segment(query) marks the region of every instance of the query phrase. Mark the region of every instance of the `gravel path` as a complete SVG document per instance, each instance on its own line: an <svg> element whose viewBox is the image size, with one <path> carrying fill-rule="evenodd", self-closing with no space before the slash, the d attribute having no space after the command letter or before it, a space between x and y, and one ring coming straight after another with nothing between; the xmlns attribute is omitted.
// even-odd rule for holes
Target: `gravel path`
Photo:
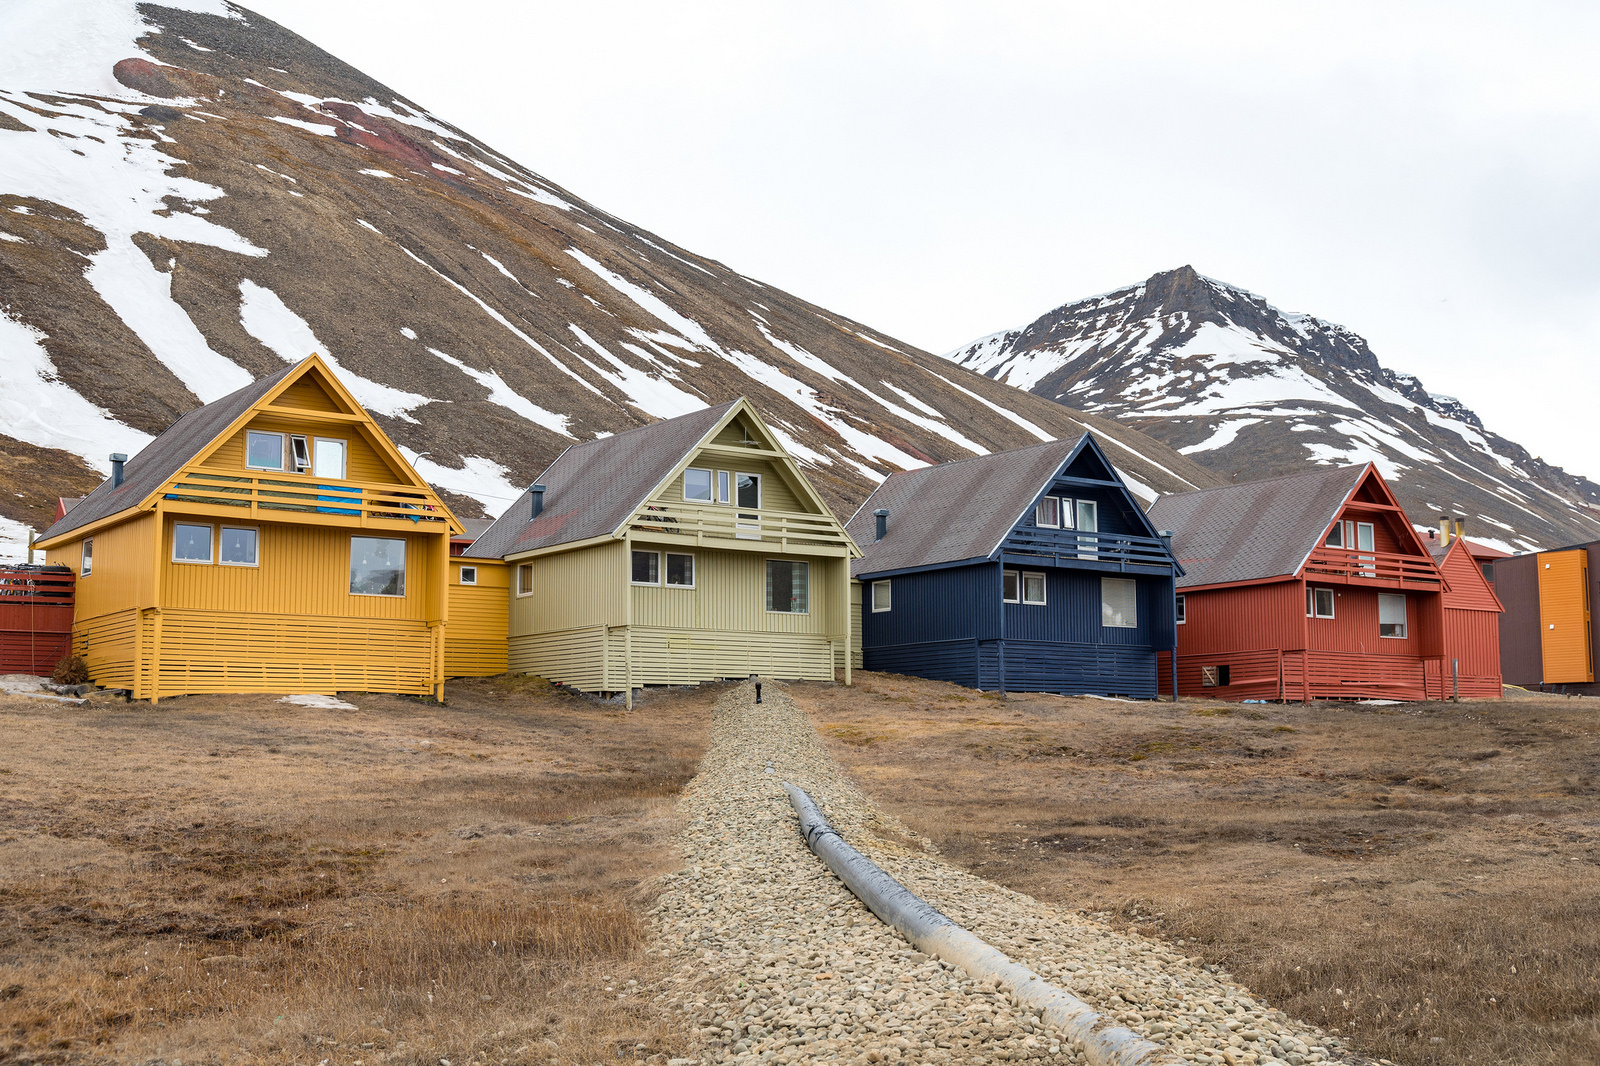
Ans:
<svg viewBox="0 0 1600 1066"><path fill-rule="evenodd" d="M848 841L948 916L1105 1014L1197 1063L1247 1064L1369 1062L1344 1050L1338 1039L1290 1019L1162 941L1124 934L959 871L930 853L895 842L915 839L876 811L828 757L815 730L778 683L768 682L759 707L749 683L725 691L718 701L711 747L679 803L686 827L678 843L685 867L671 875L654 914L659 938L651 952L668 960L674 974L659 993L660 1003L692 1017L704 1062L986 1063L1038 1059L1056 1063L1084 1063L1081 1053L1001 992L919 952L872 915L804 845L781 783L787 780L807 790Z"/></svg>

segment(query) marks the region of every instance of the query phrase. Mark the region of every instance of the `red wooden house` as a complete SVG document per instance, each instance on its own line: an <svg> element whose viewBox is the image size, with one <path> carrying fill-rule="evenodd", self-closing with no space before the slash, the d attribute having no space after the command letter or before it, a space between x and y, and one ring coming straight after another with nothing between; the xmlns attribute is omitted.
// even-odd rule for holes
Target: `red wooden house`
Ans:
<svg viewBox="0 0 1600 1066"><path fill-rule="evenodd" d="M1149 511L1153 526L1174 532L1174 553L1187 574L1178 581L1177 692L1231 699L1443 698L1451 693L1445 595L1452 588L1375 467L1365 464L1163 497ZM1172 658L1163 655L1163 691L1172 691Z"/></svg>
<svg viewBox="0 0 1600 1066"><path fill-rule="evenodd" d="M1442 668L1448 695L1475 698L1497 698L1503 694L1500 657L1500 618L1503 607L1487 575L1485 559L1508 556L1489 547L1469 543L1465 538L1455 536L1442 543L1434 540L1429 547L1448 586L1443 595L1445 660ZM1492 557L1483 552L1496 552Z"/></svg>

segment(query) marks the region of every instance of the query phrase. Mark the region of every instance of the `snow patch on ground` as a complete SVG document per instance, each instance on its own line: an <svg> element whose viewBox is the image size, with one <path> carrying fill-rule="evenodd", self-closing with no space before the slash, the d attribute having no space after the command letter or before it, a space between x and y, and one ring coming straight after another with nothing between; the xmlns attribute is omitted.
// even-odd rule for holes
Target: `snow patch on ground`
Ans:
<svg viewBox="0 0 1600 1066"><path fill-rule="evenodd" d="M283 703L310 708L332 710L357 710L357 706L329 695L309 694L284 696L277 701Z"/></svg>
<svg viewBox="0 0 1600 1066"><path fill-rule="evenodd" d="M285 305L275 292L247 278L240 282L241 299L240 319L245 331L287 362L296 364L312 354L320 354L356 399L369 411L415 423L409 410L435 401L429 397L384 385L356 374L341 365L325 345L316 338L308 323Z"/></svg>
<svg viewBox="0 0 1600 1066"><path fill-rule="evenodd" d="M986 399L978 394L923 366L919 362L919 367L949 387L976 400L1002 417L1024 429L1042 441L1050 441L1056 438L1030 421L1015 413Z"/></svg>
<svg viewBox="0 0 1600 1066"><path fill-rule="evenodd" d="M155 438L122 423L104 409L94 405L57 377L57 370L43 343L46 335L0 311L0 425L8 436L39 447L63 450L82 458L95 469L109 475L108 453L115 450L134 455Z"/></svg>
<svg viewBox="0 0 1600 1066"><path fill-rule="evenodd" d="M590 271L644 311L675 332L692 346L711 352L722 351L700 324L680 314L660 297L616 274L582 251L570 247L565 251Z"/></svg>
<svg viewBox="0 0 1600 1066"><path fill-rule="evenodd" d="M614 369L609 371L587 360L584 362L595 372L613 383L627 398L629 404L659 418L670 418L706 408L709 404L703 399L680 390L663 379L632 366L614 356L577 325L569 324L569 329L581 343L602 358Z"/></svg>
<svg viewBox="0 0 1600 1066"><path fill-rule="evenodd" d="M38 532L21 523L0 515L0 561L16 563L26 563L31 561L28 556L28 546L31 534Z"/></svg>
<svg viewBox="0 0 1600 1066"><path fill-rule="evenodd" d="M305 121L284 116L271 116L273 121L304 130L319 135L336 138L338 131L335 125Z"/></svg>
<svg viewBox="0 0 1600 1066"><path fill-rule="evenodd" d="M141 55L151 58L136 46L136 41L158 27L144 21L134 0L6 0L3 13L4 26L3 65L6 87L22 90L82 93L152 101L115 80L111 69L120 60ZM163 6L236 19L242 18L222 0L163 0Z"/></svg>

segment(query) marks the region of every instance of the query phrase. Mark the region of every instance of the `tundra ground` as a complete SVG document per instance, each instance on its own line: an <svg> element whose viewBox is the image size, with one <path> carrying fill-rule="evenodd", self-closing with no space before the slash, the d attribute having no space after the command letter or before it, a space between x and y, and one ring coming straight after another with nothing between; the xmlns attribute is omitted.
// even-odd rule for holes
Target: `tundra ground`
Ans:
<svg viewBox="0 0 1600 1066"><path fill-rule="evenodd" d="M500 679L451 684L448 708L395 697L353 696L357 711L294 706L265 696L190 697L149 705L96 700L82 706L0 695L0 1062L189 1062L468 1063L663 1060L687 1043L676 1018L662 1016L637 992L653 979L645 952L651 878L671 867L675 796L694 774L707 738L713 694L677 691L648 694L632 714L531 681Z"/></svg>
<svg viewBox="0 0 1600 1066"><path fill-rule="evenodd" d="M1417 1066L1493 1063L1600 1063L1600 701L1539 696L1460 704L1275 706L1215 702L1133 703L1040 696L1004 698L917 679L860 672L855 689L797 684L789 692L808 710L834 755L881 810L935 841L946 857L992 881L1185 945L1288 1013L1338 1033L1366 1053Z"/></svg>

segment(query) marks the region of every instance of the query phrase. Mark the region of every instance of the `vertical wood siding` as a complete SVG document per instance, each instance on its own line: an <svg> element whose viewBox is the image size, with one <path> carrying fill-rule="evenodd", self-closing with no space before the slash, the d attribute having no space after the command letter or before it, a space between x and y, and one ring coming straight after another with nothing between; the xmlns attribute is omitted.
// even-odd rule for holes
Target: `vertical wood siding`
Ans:
<svg viewBox="0 0 1600 1066"><path fill-rule="evenodd" d="M512 637L545 633L559 633L593 626L624 625L627 619L628 559L623 541L617 541L577 550L538 557L526 562L532 567L533 589L532 595L517 594L517 562L508 563L508 578L512 592L510 611Z"/></svg>
<svg viewBox="0 0 1600 1066"><path fill-rule="evenodd" d="M838 558L801 556L685 547L683 553L695 555L695 588L630 585L633 625L680 628L825 636L843 633L838 615L842 593L840 567L846 564ZM770 558L810 563L807 613L769 612L766 608L766 564ZM666 551L657 544L634 544L635 550Z"/></svg>
<svg viewBox="0 0 1600 1066"><path fill-rule="evenodd" d="M1539 553L1537 557L1541 649L1543 665L1543 682L1553 684L1593 682L1594 678L1592 654L1591 613L1587 549Z"/></svg>
<svg viewBox="0 0 1600 1066"><path fill-rule="evenodd" d="M1539 685L1543 680L1542 642L1539 615L1538 555L1525 555L1495 560L1495 590L1505 609L1500 618L1499 632L1502 676L1505 683L1522 686Z"/></svg>
<svg viewBox="0 0 1600 1066"><path fill-rule="evenodd" d="M1446 652L1441 666L1443 683L1448 685L1452 658L1459 662L1460 696L1475 698L1498 698L1503 694L1499 651L1499 613L1492 611L1447 609L1445 613L1445 636Z"/></svg>
<svg viewBox="0 0 1600 1066"><path fill-rule="evenodd" d="M151 606L153 601L153 541L156 520L150 513L94 533L93 571L89 577L80 577L75 590L75 618L89 619L139 606ZM68 566L76 573L81 573L82 538L47 552L47 562Z"/></svg>
<svg viewBox="0 0 1600 1066"><path fill-rule="evenodd" d="M495 560L452 559L450 566L449 611L445 650L445 672L448 677L489 676L505 672L508 668L509 567ZM461 565L477 567L477 585L460 584Z"/></svg>

